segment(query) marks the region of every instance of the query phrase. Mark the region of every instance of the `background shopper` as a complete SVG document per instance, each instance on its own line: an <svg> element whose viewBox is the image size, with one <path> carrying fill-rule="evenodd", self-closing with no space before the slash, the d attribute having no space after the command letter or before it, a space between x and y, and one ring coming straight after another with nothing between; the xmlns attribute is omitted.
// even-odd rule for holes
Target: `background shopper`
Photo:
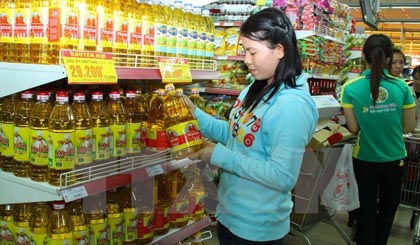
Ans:
<svg viewBox="0 0 420 245"><path fill-rule="evenodd" d="M415 123L415 103L409 87L405 82L390 75L387 69L391 62L393 53L391 40L386 36L381 34L373 34L366 40L363 49L363 55L367 65L367 70L363 71L360 77L348 82L343 85L341 95L341 101L348 128L351 132L359 134L353 152L353 159L354 169L359 190L360 207L358 211L356 230L356 241L358 245L369 244L386 244L399 202L401 186L403 179L403 160L406 156L403 133L414 131Z"/></svg>
<svg viewBox="0 0 420 245"><path fill-rule="evenodd" d="M245 63L256 80L241 92L230 113L229 121L216 120L196 107L194 111L204 136L214 140L217 144L207 142L203 150L191 155L191 159L199 159L218 167L221 171L218 189L218 205L216 211L218 223L218 237L220 244L249 244L252 240L253 244L280 244L282 238L288 234L290 227L290 215L293 205L291 198L291 191L297 180L305 148L314 132L318 117L317 109L308 90L307 75L303 73L294 30L287 16L280 10L273 8L267 8L249 17L241 26L240 36L245 53Z"/></svg>
<svg viewBox="0 0 420 245"><path fill-rule="evenodd" d="M389 73L393 76L400 78L403 78L403 73L406 60L404 53L400 50L396 48L393 48L392 62L390 62Z"/></svg>

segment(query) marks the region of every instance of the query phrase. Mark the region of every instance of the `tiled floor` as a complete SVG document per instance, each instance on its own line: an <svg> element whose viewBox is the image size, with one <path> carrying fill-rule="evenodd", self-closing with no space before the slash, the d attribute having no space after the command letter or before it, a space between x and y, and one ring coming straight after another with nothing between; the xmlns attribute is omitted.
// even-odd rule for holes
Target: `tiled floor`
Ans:
<svg viewBox="0 0 420 245"><path fill-rule="evenodd" d="M412 212L412 209L400 207L397 213L388 243L388 245L408 245L413 244L413 237L415 233L415 229L410 229L410 220ZM348 244L333 226L323 222L318 222L311 226L303 232L310 242L310 244L316 245L343 245ZM351 234L351 229L346 226L347 218L347 214L340 213L342 214L336 214L330 218L339 224L347 234ZM284 245L303 245L308 244L300 235L288 235L285 239ZM214 245L218 244L217 237L213 226L208 228L213 232L213 238L209 240L204 241L204 244L209 245Z"/></svg>

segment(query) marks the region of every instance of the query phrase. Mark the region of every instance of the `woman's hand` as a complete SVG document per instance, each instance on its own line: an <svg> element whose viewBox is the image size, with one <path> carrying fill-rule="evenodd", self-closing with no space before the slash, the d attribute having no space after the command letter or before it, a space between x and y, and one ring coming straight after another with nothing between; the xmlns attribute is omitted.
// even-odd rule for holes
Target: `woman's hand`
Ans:
<svg viewBox="0 0 420 245"><path fill-rule="evenodd" d="M211 142L207 140L204 140L203 143L203 148L197 152L195 152L191 154L188 155L188 159L189 158L193 160L200 160L206 163L210 163L210 159L213 151L215 147L215 143Z"/></svg>

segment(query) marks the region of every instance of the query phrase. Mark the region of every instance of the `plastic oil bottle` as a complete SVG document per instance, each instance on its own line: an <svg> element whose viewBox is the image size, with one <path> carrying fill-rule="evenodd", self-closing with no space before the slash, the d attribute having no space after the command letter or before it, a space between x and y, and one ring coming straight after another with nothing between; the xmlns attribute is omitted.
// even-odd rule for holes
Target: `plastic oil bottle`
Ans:
<svg viewBox="0 0 420 245"><path fill-rule="evenodd" d="M49 158L48 156L49 164L49 184L57 186L62 185L66 183L60 183L60 174L73 170L74 166L75 154L74 144L75 122L74 116L69 103L68 91L58 91L56 94L56 102L53 108L48 122L49 138Z"/></svg>
<svg viewBox="0 0 420 245"><path fill-rule="evenodd" d="M176 228L185 226L188 222L189 218L189 203L188 190L187 179L183 172L179 169L177 169L172 171L167 174L167 180L171 187L170 190L171 201L171 205L169 211L169 220L171 228Z"/></svg>
<svg viewBox="0 0 420 245"><path fill-rule="evenodd" d="M151 4L152 8L152 15L154 19L155 28L154 49L155 56L166 56L167 34L167 28L166 15L165 15L163 7L159 4Z"/></svg>
<svg viewBox="0 0 420 245"><path fill-rule="evenodd" d="M97 47L98 23L97 2L92 0L84 0L79 2L77 6L80 20L78 24L80 32L80 42L78 48L83 50L92 51L96 51Z"/></svg>
<svg viewBox="0 0 420 245"><path fill-rule="evenodd" d="M92 99L89 105L89 110L91 114L92 122L93 146L92 153L94 165L105 161L110 158L110 126L109 128L110 120L109 112L103 97L103 93L95 90L92 94Z"/></svg>
<svg viewBox="0 0 420 245"><path fill-rule="evenodd" d="M196 61L193 60L197 58L197 47L198 33L197 28L194 21L193 8L192 4L188 2L184 4L184 8L185 20L188 26L188 37L187 56L188 60L189 58L190 68L192 69L196 69L197 67Z"/></svg>
<svg viewBox="0 0 420 245"><path fill-rule="evenodd" d="M30 173L31 167L29 159L29 155L30 151L29 149L30 143L30 131L29 127L30 121L29 119L30 113L34 103L33 99L34 95L33 91L25 91L21 93L21 99L17 103L16 107L16 111L14 119L14 136L13 141L14 153L13 157L14 161L14 175L20 177L30 177Z"/></svg>
<svg viewBox="0 0 420 245"><path fill-rule="evenodd" d="M14 212L14 218L13 216L14 224L14 228L15 244L18 245L25 245L27 241L29 241L31 235L30 224L31 217L33 213L33 208L34 204L32 203L20 203L15 205Z"/></svg>
<svg viewBox="0 0 420 245"><path fill-rule="evenodd" d="M14 245L14 228L13 215L14 205L10 204L3 204L5 205L0 205L0 219L1 231L0 235L1 237L0 241L2 245Z"/></svg>
<svg viewBox="0 0 420 245"><path fill-rule="evenodd" d="M215 44L215 27L213 22L211 18L210 17L210 12L207 8L203 9L203 14L204 22L206 26L206 40L205 58L207 59L205 64L205 69L210 70L214 69L212 60L214 60Z"/></svg>
<svg viewBox="0 0 420 245"><path fill-rule="evenodd" d="M117 158L121 157L126 156L127 151L126 150L126 123L127 117L125 109L123 104L120 98L120 92L116 90L112 90L109 94L110 99L107 104L108 110L110 114L110 128L112 135L110 143L110 157Z"/></svg>
<svg viewBox="0 0 420 245"><path fill-rule="evenodd" d="M132 154L137 154L141 152L141 147L140 143L141 139L141 112L139 109L139 102L136 95L136 91L132 90L126 91L126 99L124 102L124 107L126 111L127 115L127 154L134 155Z"/></svg>
<svg viewBox="0 0 420 245"><path fill-rule="evenodd" d="M30 37L30 62L35 64L39 63L40 64L48 64L48 4L48 0L40 0L36 1L31 1L31 28L32 34Z"/></svg>
<svg viewBox="0 0 420 245"><path fill-rule="evenodd" d="M116 57L116 65L123 66L127 66L127 61L126 56L128 45L129 27L129 23L128 12L126 12L126 1L114 1L114 17L115 37L113 45L113 53L118 54L123 54Z"/></svg>
<svg viewBox="0 0 420 245"><path fill-rule="evenodd" d="M98 20L99 24L98 39L98 43L97 50L103 52L112 52L112 49L114 41L115 29L114 25L113 6L113 0L99 0L98 3Z"/></svg>
<svg viewBox="0 0 420 245"><path fill-rule="evenodd" d="M50 245L62 244L73 245L74 243L73 236L73 232L72 222L70 216L67 211L65 207L65 201L53 201L53 209L50 214L48 223L47 228L47 244Z"/></svg>
<svg viewBox="0 0 420 245"><path fill-rule="evenodd" d="M123 217L121 204L118 196L117 189L114 188L106 192L106 205L107 221L109 229L109 237L110 245L122 245L123 241Z"/></svg>
<svg viewBox="0 0 420 245"><path fill-rule="evenodd" d="M191 95L190 93L189 98L193 103L195 105L200 109L204 111L205 111L205 102L204 98L200 96L198 88L192 88L191 91Z"/></svg>
<svg viewBox="0 0 420 245"><path fill-rule="evenodd" d="M181 0L175 0L174 3L174 7L173 12L178 24L177 37L176 56L178 57L185 58L187 57L188 39L189 32L188 31L188 26L184 17L184 13L182 9L183 7L183 1Z"/></svg>
<svg viewBox="0 0 420 245"><path fill-rule="evenodd" d="M49 220L49 216L51 212L51 209L49 205L45 202L39 202L34 204L33 209L32 215L30 221L30 225L32 236L33 242L34 240L34 245L41 245L46 244L47 240L47 227Z"/></svg>
<svg viewBox="0 0 420 245"><path fill-rule="evenodd" d="M135 245L138 237L137 223L138 215L138 209L134 205L134 196L130 185L124 185L119 191L119 196L123 212L123 245Z"/></svg>
<svg viewBox="0 0 420 245"><path fill-rule="evenodd" d="M167 135L170 146L175 158L182 158L190 152L198 150L202 148L203 138L197 121L182 97L176 93L174 85L172 83L165 85L166 95L164 99L163 109L165 117L166 135Z"/></svg>
<svg viewBox="0 0 420 245"><path fill-rule="evenodd" d="M147 144L147 138L148 118L148 108L147 101L145 97L142 93L141 89L137 89L136 92L137 99L138 103L138 110L140 114L140 128L141 132L140 139L140 145L141 149L142 149L146 148Z"/></svg>
<svg viewBox="0 0 420 245"><path fill-rule="evenodd" d="M1 127L0 132L0 147L2 148L1 161L2 162L1 166L3 171L8 172L13 172L14 164L13 158L14 152L13 144L14 124L14 120L16 100L16 95L11 95L6 97L2 105L2 108L0 116Z"/></svg>
<svg viewBox="0 0 420 245"><path fill-rule="evenodd" d="M86 213L87 221L89 228L89 245L107 245L109 236L108 231L108 225L106 219L106 200L105 193L100 193L88 197L84 199L84 212Z"/></svg>
<svg viewBox="0 0 420 245"><path fill-rule="evenodd" d="M187 167L188 174L187 175L188 183L189 211L189 219L192 221L196 221L202 219L204 216L205 191L200 173L200 169L195 165L191 165Z"/></svg>
<svg viewBox="0 0 420 245"><path fill-rule="evenodd" d="M30 37L29 39L30 34L29 29L30 31L30 16L31 2L23 0L15 0L15 6L14 13L15 11L14 26L14 42L16 50L16 61L20 63L30 63Z"/></svg>
<svg viewBox="0 0 420 245"><path fill-rule="evenodd" d="M146 178L132 184L133 192L136 198L135 205L138 209L138 219L137 226L138 234L137 245L148 244L152 242L154 237L153 228L153 213L154 209L153 204L153 190L154 178Z"/></svg>
<svg viewBox="0 0 420 245"><path fill-rule="evenodd" d="M42 91L37 93L37 100L32 108L29 119L30 121L29 125L30 131L30 153L29 158L31 166L31 179L35 181L42 182L48 182L48 141L47 143L48 135L48 119L52 111L52 107L49 101L49 93L46 91Z"/></svg>
<svg viewBox="0 0 420 245"><path fill-rule="evenodd" d="M167 174L162 174L154 176L153 197L154 208L153 225L153 232L155 236L166 234L170 230L169 217L169 208L171 204L170 191L170 183L168 182L168 178Z"/></svg>
<svg viewBox="0 0 420 245"><path fill-rule="evenodd" d="M143 3L141 9L143 9L142 14L142 27L143 39L143 43L141 51L141 66L144 67L152 67L155 65L154 62L154 56L155 30L154 18L153 17L151 4Z"/></svg>
<svg viewBox="0 0 420 245"><path fill-rule="evenodd" d="M168 140L166 136L166 130L163 106L164 101L163 101L165 94L165 89L159 89L156 97L152 101L149 108L148 118L149 120L149 127L147 131L147 146L149 150L156 151L163 151L169 149L169 144Z"/></svg>
<svg viewBox="0 0 420 245"><path fill-rule="evenodd" d="M205 23L204 24L204 19L201 14L202 10L201 6L195 5L194 4L193 11L193 17L197 31L197 39L196 58L200 59L197 63L196 69L200 69L203 70L204 68L204 62L206 49L207 39L206 34L207 36L207 29Z"/></svg>
<svg viewBox="0 0 420 245"><path fill-rule="evenodd" d="M82 199L77 199L67 204L66 208L72 222L73 228L73 238L74 244L88 244L88 231L85 214L84 215L83 208L83 204Z"/></svg>
<svg viewBox="0 0 420 245"><path fill-rule="evenodd" d="M71 105L71 109L74 115L75 121L75 148L76 146L75 154L76 152L75 161L75 169L82 168L88 166L92 163L92 120L88 106L86 102L85 96L85 92L75 92L73 98L73 102Z"/></svg>

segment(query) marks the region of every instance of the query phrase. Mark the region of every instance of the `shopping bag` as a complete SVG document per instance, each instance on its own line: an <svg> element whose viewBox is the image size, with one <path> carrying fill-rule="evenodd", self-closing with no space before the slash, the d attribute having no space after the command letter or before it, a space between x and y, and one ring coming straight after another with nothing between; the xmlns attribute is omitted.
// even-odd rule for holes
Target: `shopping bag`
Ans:
<svg viewBox="0 0 420 245"><path fill-rule="evenodd" d="M353 169L352 155L353 145L351 144L345 144L343 148L340 156L337 162L334 173L331 179L328 183L321 196L321 204L331 209L338 211L350 211L356 209L360 206L358 194L358 188L356 180Z"/></svg>

